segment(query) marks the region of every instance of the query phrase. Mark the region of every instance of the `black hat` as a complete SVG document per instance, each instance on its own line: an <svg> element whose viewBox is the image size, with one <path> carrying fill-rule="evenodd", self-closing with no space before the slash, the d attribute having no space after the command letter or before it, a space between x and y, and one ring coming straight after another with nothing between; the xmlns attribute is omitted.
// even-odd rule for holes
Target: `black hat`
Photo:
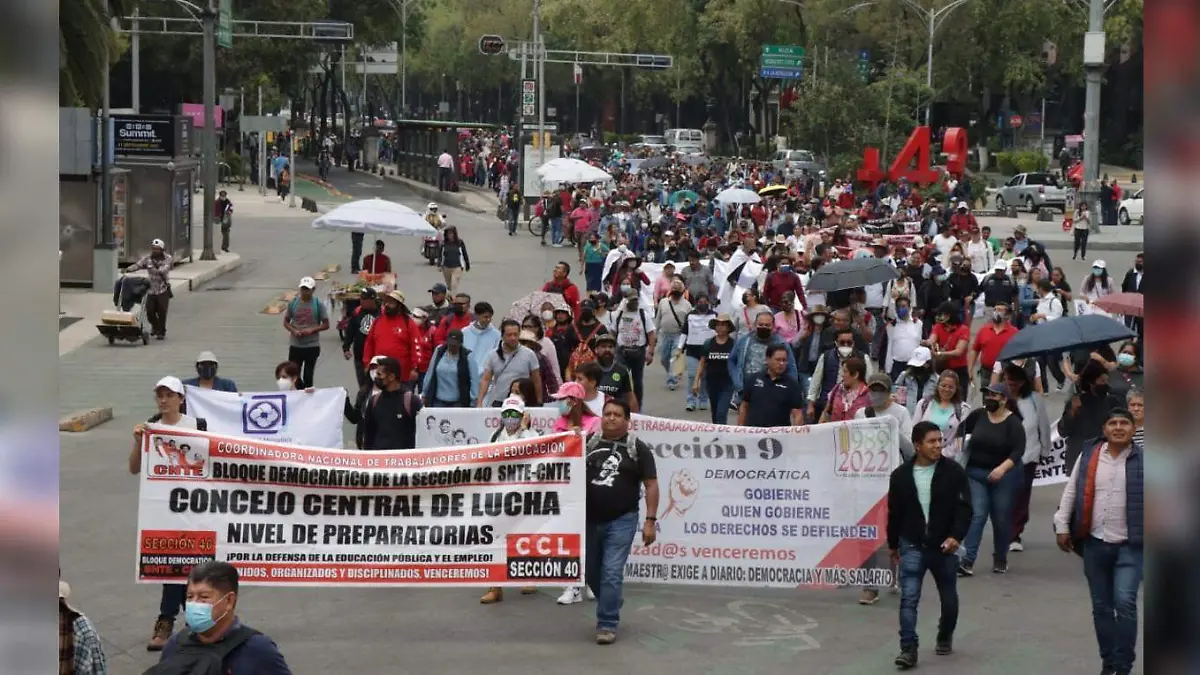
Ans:
<svg viewBox="0 0 1200 675"><path fill-rule="evenodd" d="M360 293L360 300L369 299L373 300L377 298L377 293L375 289L371 287L364 287Z"/></svg>

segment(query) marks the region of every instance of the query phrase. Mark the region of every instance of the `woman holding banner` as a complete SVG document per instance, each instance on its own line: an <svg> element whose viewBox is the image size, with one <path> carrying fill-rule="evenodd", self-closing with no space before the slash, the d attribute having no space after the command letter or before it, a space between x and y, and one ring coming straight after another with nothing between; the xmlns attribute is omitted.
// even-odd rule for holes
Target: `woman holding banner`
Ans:
<svg viewBox="0 0 1200 675"><path fill-rule="evenodd" d="M192 417L183 413L184 387L179 378L168 376L159 380L154 389L156 402L159 414L147 422L187 429L208 430L205 419ZM147 651L162 651L173 632L175 620L186 601L186 584L164 584L162 588L159 615L155 622L151 638L147 645ZM137 424L133 431L133 440L127 466L131 474L136 475L141 471L143 458L142 443L148 424ZM174 464L187 461L185 444L181 450L171 446L156 445L156 451L163 462Z"/></svg>

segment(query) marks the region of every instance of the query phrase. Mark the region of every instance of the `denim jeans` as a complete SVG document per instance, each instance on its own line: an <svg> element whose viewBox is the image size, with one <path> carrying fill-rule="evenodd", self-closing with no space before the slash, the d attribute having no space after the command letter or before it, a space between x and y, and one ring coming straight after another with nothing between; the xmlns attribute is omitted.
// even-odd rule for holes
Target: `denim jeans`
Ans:
<svg viewBox="0 0 1200 675"><path fill-rule="evenodd" d="M728 423L729 406L734 394L731 383L722 389L717 390L709 389L709 384L706 377L703 386L707 389L710 400L711 423L724 425Z"/></svg>
<svg viewBox="0 0 1200 675"><path fill-rule="evenodd" d="M671 360L674 350L675 345L678 341L679 333L668 333L664 332L659 335L656 357L666 373L668 384L678 384L678 378L672 373Z"/></svg>
<svg viewBox="0 0 1200 675"><path fill-rule="evenodd" d="M1011 530L1013 503L1019 489L1023 472L1018 468L1008 471L1000 481L993 483L988 480L989 470L970 466L967 470L973 512L968 532L963 545L963 564L974 565L982 538L984 527L990 516L992 524L994 552L993 557L994 564L1006 564L1008 548L1011 541Z"/></svg>
<svg viewBox="0 0 1200 675"><path fill-rule="evenodd" d="M1125 544L1111 544L1095 538L1089 538L1083 544L1083 563L1091 598L1094 626L1103 665L1121 673L1128 673L1133 668L1138 630L1137 598L1143 575L1143 549Z"/></svg>
<svg viewBox="0 0 1200 675"><path fill-rule="evenodd" d="M589 292L599 292L602 288L602 279L604 264L603 260L598 262L589 262L585 264L585 270L586 290Z"/></svg>
<svg viewBox="0 0 1200 675"><path fill-rule="evenodd" d="M691 383L695 382L695 377L700 361L698 358L691 356L686 356L687 398L687 404L706 406L709 404L709 395L705 378L701 378L699 392L698 396L692 393Z"/></svg>
<svg viewBox="0 0 1200 675"><path fill-rule="evenodd" d="M635 510L607 523L586 523L586 583L597 599L597 630L616 631L619 621L620 610L623 604L622 592L624 567L630 554L633 542L638 530L639 512Z"/></svg>
<svg viewBox="0 0 1200 675"><path fill-rule="evenodd" d="M180 611L184 607L186 600L186 592L187 586L184 584L163 584L161 594L159 618L174 621Z"/></svg>
<svg viewBox="0 0 1200 675"><path fill-rule="evenodd" d="M952 637L957 623L959 608L956 571L958 559L956 555L943 553L937 549L928 549L917 547L902 539L900 543L899 584L901 595L899 617L900 627L899 634L901 648L916 648L919 642L917 632L918 606L921 596L923 581L927 571L932 574L938 591L941 607L938 634L939 640Z"/></svg>
<svg viewBox="0 0 1200 675"><path fill-rule="evenodd" d="M551 243L555 245L561 244L563 240L562 223L562 217L551 218L550 223Z"/></svg>

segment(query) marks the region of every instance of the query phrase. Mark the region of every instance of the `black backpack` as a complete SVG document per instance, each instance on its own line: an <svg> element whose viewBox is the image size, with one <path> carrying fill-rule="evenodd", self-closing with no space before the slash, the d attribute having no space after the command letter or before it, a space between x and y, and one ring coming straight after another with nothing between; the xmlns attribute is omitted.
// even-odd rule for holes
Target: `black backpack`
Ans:
<svg viewBox="0 0 1200 675"><path fill-rule="evenodd" d="M183 631L178 637L177 648L171 655L145 671L144 675L226 675L225 660L234 651L260 632L243 625L227 633L222 641L209 644L200 642L190 630Z"/></svg>

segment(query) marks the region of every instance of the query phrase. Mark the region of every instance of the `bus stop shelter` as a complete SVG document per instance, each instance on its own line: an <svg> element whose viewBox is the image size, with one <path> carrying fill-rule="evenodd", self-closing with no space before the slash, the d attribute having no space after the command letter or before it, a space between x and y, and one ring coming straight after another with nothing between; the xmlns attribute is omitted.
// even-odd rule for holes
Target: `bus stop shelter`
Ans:
<svg viewBox="0 0 1200 675"><path fill-rule="evenodd" d="M439 184L437 159L445 150L454 158L455 173L459 164L459 133L463 131L495 131L503 128L499 125L461 122L446 120L401 120L394 123L394 140L397 175L435 187Z"/></svg>

